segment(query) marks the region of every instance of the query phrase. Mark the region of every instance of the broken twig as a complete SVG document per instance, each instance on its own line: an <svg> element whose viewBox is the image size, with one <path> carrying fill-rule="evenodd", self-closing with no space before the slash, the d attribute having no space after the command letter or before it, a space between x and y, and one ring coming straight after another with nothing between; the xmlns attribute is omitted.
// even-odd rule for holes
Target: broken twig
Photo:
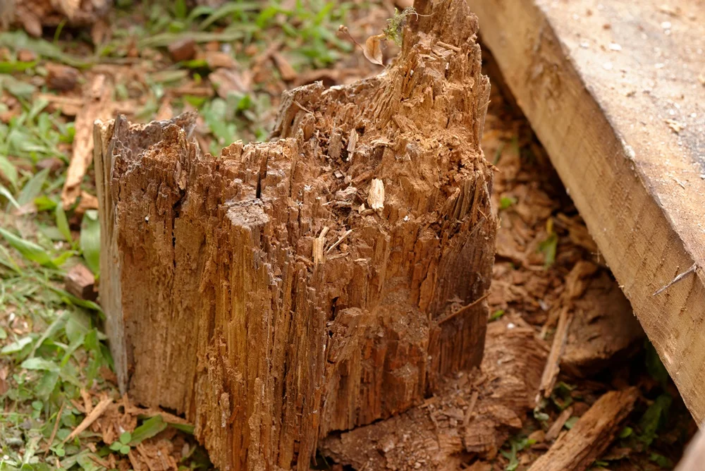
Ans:
<svg viewBox="0 0 705 471"><path fill-rule="evenodd" d="M52 444L56 436L61 419L62 415L65 405L65 401L63 401L58 412L56 421L52 430L52 432L46 444L44 451L46 456L49 451Z"/></svg>
<svg viewBox="0 0 705 471"><path fill-rule="evenodd" d="M352 231L353 230L348 230L332 245L327 249L326 254L330 253L330 252L338 246Z"/></svg>
<svg viewBox="0 0 705 471"><path fill-rule="evenodd" d="M99 402L97 406L89 413L81 423L71 434L66 437L62 443L65 443L72 440L81 433L85 430L94 422L98 419L113 401L113 398L105 398Z"/></svg>

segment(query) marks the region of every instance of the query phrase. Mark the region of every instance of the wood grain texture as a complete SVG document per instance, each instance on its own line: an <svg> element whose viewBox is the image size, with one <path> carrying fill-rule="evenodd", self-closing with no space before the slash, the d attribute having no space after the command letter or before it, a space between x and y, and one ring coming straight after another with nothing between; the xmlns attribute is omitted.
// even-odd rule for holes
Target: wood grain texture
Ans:
<svg viewBox="0 0 705 471"><path fill-rule="evenodd" d="M609 2L590 0L559 2L544 0L468 0L481 22L484 41L494 54L509 85L547 151L589 229L696 420L705 420L705 338L701 334L705 313L705 139L705 76L705 2L674 2L617 0ZM694 265L696 269L655 296L656 292Z"/></svg>
<svg viewBox="0 0 705 471"><path fill-rule="evenodd" d="M453 471L463 469L463 462L468 453L490 459L496 456L505 441L522 427L528 412L535 407L541 372L547 356L547 345L537 338L533 329L517 315L509 315L488 325L485 354L480 368L469 374L460 374L446 381L434 397L400 415L343 433L331 435L321 441L321 452L342 464L350 465L359 470L414 470Z"/></svg>
<svg viewBox="0 0 705 471"><path fill-rule="evenodd" d="M271 142L226 147L219 157L204 154L190 136L195 117L188 115L147 125L131 125L123 118L95 127L103 244L101 294L121 389L143 405L173 409L195 424L195 434L219 469L307 469L320 435L364 425L406 411L437 390L444 376L480 365L488 316L485 299L493 265L496 221L491 205L492 171L479 146L489 93L489 80L481 75L480 50L476 43L477 21L464 2L441 0L425 5L423 15L409 24L400 56L380 77L326 90L318 83L293 90L284 97Z"/></svg>
<svg viewBox="0 0 705 471"><path fill-rule="evenodd" d="M611 443L632 409L639 394L637 389L632 387L621 391L611 391L603 395L575 424L569 432L559 438L546 453L537 459L528 471L583 471L589 468Z"/></svg>

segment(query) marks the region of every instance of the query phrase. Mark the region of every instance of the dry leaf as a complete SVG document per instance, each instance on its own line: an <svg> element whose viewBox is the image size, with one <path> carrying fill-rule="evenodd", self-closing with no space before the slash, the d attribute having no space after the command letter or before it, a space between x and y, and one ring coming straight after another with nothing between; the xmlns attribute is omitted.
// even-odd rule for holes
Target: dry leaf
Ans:
<svg viewBox="0 0 705 471"><path fill-rule="evenodd" d="M40 21L38 17L32 13L27 10L23 8L24 9L17 9L16 16L20 23L22 23L23 29L30 35L34 37L41 37L42 33L42 26Z"/></svg>
<svg viewBox="0 0 705 471"><path fill-rule="evenodd" d="M296 80L298 75L294 68L290 64L284 56L278 52L274 52L272 55L272 58L279 71L281 76L284 81L291 81Z"/></svg>
<svg viewBox="0 0 705 471"><path fill-rule="evenodd" d="M218 51L207 51L205 54L205 59L208 66L212 71L219 68L230 69L236 69L236 64L235 59L229 54L224 52Z"/></svg>
<svg viewBox="0 0 705 471"><path fill-rule="evenodd" d="M222 98L227 98L228 94L232 92L239 93L247 93L249 90L249 80L237 71L223 68L219 68L209 74L209 79L214 86L218 95Z"/></svg>
<svg viewBox="0 0 705 471"><path fill-rule="evenodd" d="M386 38L384 34L380 34L378 35L370 36L365 42L363 49L364 56L368 59L371 63L379 65L383 65L383 55L381 45L381 41Z"/></svg>
<svg viewBox="0 0 705 471"><path fill-rule="evenodd" d="M74 20L76 16L80 9L80 0L61 0L60 3L61 8L66 16L72 21Z"/></svg>
<svg viewBox="0 0 705 471"><path fill-rule="evenodd" d="M92 25L90 34L92 41L94 45L98 46L106 42L109 37L111 33L110 26L106 19L100 18Z"/></svg>

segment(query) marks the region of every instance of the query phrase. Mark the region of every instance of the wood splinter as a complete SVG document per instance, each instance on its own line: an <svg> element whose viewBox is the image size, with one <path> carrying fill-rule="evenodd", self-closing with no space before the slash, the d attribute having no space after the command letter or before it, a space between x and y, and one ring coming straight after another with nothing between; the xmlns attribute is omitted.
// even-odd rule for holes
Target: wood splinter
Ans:
<svg viewBox="0 0 705 471"><path fill-rule="evenodd" d="M630 413L639 394L637 388L631 387L621 391L611 391L603 395L575 424L568 433L560 437L547 452L534 462L528 471L582 471L587 469L607 448L612 442L619 431L624 421Z"/></svg>

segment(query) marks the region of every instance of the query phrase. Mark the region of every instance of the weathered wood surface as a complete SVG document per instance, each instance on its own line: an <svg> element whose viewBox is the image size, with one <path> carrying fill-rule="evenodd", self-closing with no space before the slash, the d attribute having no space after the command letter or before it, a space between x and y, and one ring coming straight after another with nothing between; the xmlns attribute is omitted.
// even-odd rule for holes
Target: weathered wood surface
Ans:
<svg viewBox="0 0 705 471"><path fill-rule="evenodd" d="M518 316L506 316L488 326L485 355L479 371L447 380L437 395L429 399L425 403L398 416L347 432L331 435L321 441L321 452L340 463L350 465L359 470L413 470L454 471L460 469L468 453L477 454L483 458L494 458L507 438L521 429L528 412L535 407L541 372L547 356L547 345L537 338L533 329Z"/></svg>
<svg viewBox="0 0 705 471"><path fill-rule="evenodd" d="M95 126L96 160L103 244L100 293L121 388L143 405L165 407L186 415L219 469L306 469L319 437L333 430L346 430L403 412L436 391L444 375L478 366L482 356L487 317L486 297L493 263L496 220L490 205L492 172L479 147L490 85L481 72L476 20L464 2L441 0L421 6L406 32L400 57L380 77L325 91L319 83L292 91L286 96L270 143L227 146L219 158L203 154L191 138L192 116L142 126L131 125L122 118Z"/></svg>
<svg viewBox="0 0 705 471"><path fill-rule="evenodd" d="M703 468L703 464L705 461L705 430L702 429L693 437L675 471L699 471Z"/></svg>
<svg viewBox="0 0 705 471"><path fill-rule="evenodd" d="M552 0L467 0L480 19L483 39L495 56L507 82L546 149L605 258L675 382L687 406L699 422L705 420L705 340L701 332L705 313L705 90L705 2L644 0L636 3L630 0L556 2ZM684 273L688 273L670 286L671 281Z"/></svg>
<svg viewBox="0 0 705 471"><path fill-rule="evenodd" d="M572 302L575 310L570 326L563 354L560 359L560 369L578 377L586 377L615 362L624 360L637 351L643 343L644 332L633 314L630 304L615 282L605 270L601 270L593 277L589 279L584 293Z"/></svg>
<svg viewBox="0 0 705 471"><path fill-rule="evenodd" d="M624 421L630 413L639 394L636 388L632 387L621 391L611 391L603 395L575 424L569 432L559 438L548 451L532 464L528 471L583 471L589 468L594 462L607 448L612 442L619 431Z"/></svg>

